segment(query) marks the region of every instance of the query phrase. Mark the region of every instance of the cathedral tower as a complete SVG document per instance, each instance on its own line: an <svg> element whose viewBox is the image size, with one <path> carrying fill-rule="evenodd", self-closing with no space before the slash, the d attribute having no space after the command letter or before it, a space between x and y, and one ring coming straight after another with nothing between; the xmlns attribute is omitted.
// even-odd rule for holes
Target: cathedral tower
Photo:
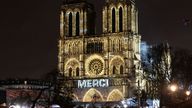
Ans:
<svg viewBox="0 0 192 108"><path fill-rule="evenodd" d="M60 23L59 55L58 53L58 57L59 61L58 67L61 73L69 78L69 80L73 80L74 92L75 101L82 102L119 102L122 100L133 96L133 93L136 87L137 83L136 83L139 78L140 68L140 43L141 37L138 33L138 13L133 0L106 0L102 12L102 28L103 32L99 35L94 35L95 29L95 12L93 6L84 0L66 0L61 8Z"/></svg>
<svg viewBox="0 0 192 108"><path fill-rule="evenodd" d="M103 33L107 33L124 32L130 32L134 34L138 34L138 12L135 6L135 2L130 0L106 0L105 6L103 8L103 24L102 22L103 26Z"/></svg>
<svg viewBox="0 0 192 108"><path fill-rule="evenodd" d="M95 30L94 26L94 15L95 13L92 5L85 2L87 1L84 0L66 0L63 2L64 4L61 8L61 18L60 22L61 26L61 36L69 37L76 36L80 36L84 35L93 34Z"/></svg>

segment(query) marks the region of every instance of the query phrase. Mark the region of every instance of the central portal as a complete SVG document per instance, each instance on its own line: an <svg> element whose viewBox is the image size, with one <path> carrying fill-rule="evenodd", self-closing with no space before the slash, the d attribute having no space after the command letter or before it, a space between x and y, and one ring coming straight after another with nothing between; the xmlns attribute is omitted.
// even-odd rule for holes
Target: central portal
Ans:
<svg viewBox="0 0 192 108"><path fill-rule="evenodd" d="M101 93L97 90L93 88L89 89L85 94L83 100L83 102L102 102L103 101L103 97Z"/></svg>

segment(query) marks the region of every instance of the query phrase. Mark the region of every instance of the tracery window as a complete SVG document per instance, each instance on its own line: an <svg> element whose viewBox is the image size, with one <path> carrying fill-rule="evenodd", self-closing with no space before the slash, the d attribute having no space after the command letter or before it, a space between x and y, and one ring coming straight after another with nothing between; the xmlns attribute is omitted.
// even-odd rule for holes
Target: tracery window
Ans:
<svg viewBox="0 0 192 108"><path fill-rule="evenodd" d="M70 66L69 71L69 77L72 77L72 68Z"/></svg>
<svg viewBox="0 0 192 108"><path fill-rule="evenodd" d="M121 64L120 69L120 74L123 74L123 66Z"/></svg>
<svg viewBox="0 0 192 108"><path fill-rule="evenodd" d="M116 68L117 67L113 66L112 74L116 74Z"/></svg>
<svg viewBox="0 0 192 108"><path fill-rule="evenodd" d="M76 70L76 75L78 78L79 74L79 67L77 67Z"/></svg>
<svg viewBox="0 0 192 108"><path fill-rule="evenodd" d="M91 43L88 43L87 46L87 52L88 54L93 53L102 53L103 51L103 43L101 42L95 42Z"/></svg>

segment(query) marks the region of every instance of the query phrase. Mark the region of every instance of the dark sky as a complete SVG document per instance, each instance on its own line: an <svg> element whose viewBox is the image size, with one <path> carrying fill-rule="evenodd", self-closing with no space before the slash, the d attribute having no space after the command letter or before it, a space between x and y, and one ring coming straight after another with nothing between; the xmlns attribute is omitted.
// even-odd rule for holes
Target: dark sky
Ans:
<svg viewBox="0 0 192 108"><path fill-rule="evenodd" d="M41 78L47 73L57 67L57 44L59 33L59 10L62 0L2 0L0 4L0 58L0 79L11 78ZM190 0L137 0L137 5L139 9L139 31L142 36L142 40L146 41L150 43L158 43L164 41L168 41L170 45L192 50L192 25L189 20L192 20L192 1ZM101 7L104 1L105 0L88 0L95 4L95 8L97 12L101 12ZM98 13L97 22L100 22L101 17ZM97 28L101 28L101 24L100 23ZM96 30L100 31L99 29Z"/></svg>

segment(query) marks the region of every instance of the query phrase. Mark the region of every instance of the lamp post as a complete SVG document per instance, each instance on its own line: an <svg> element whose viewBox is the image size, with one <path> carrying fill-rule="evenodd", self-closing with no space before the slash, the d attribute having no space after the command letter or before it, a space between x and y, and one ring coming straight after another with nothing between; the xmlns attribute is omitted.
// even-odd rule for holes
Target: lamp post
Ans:
<svg viewBox="0 0 192 108"><path fill-rule="evenodd" d="M187 97L186 100L190 100L189 99L190 94L191 94L189 90L188 89L185 93Z"/></svg>
<svg viewBox="0 0 192 108"><path fill-rule="evenodd" d="M177 94L174 93L177 91L178 91L178 86L175 84L171 84L169 87L170 91L172 92L171 95L171 101L174 102L173 100L177 100L176 103L178 104L179 102L179 108L182 107L182 103L184 103L184 102L189 100L191 95L191 91L190 90L182 91L184 90L180 91L185 94L186 97L181 100L180 98L180 100L177 98L172 97ZM173 106L172 105L172 107L173 107Z"/></svg>
<svg viewBox="0 0 192 108"><path fill-rule="evenodd" d="M175 98L174 100L174 95L178 88L179 87L175 84L171 84L169 87L169 88L171 92L171 102L173 106L174 104L173 105Z"/></svg>

